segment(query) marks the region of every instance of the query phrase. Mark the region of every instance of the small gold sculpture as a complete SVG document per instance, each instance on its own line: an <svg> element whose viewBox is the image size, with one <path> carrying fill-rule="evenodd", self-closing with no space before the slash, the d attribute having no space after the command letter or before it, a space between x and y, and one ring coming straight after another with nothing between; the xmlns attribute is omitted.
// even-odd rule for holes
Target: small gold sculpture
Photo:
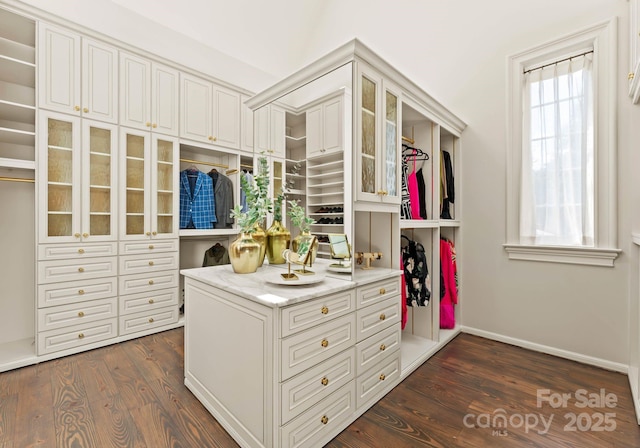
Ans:
<svg viewBox="0 0 640 448"><path fill-rule="evenodd" d="M362 264L364 261L366 265L361 268L364 270L372 269L371 262L373 260L380 260L382 256L382 252L371 252L373 253L355 252L355 256L357 264Z"/></svg>

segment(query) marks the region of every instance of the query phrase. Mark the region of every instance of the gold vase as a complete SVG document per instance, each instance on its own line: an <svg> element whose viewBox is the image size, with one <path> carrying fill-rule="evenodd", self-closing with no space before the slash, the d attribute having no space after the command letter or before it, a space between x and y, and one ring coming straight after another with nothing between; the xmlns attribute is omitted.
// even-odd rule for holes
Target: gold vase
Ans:
<svg viewBox="0 0 640 448"><path fill-rule="evenodd" d="M235 273L242 274L252 273L256 272L259 266L259 261L261 246L249 233L241 233L236 240L231 243L229 247L229 254L230 262Z"/></svg>
<svg viewBox="0 0 640 448"><path fill-rule="evenodd" d="M297 253L300 242L306 239L312 238L311 232L307 231L303 231L295 237L292 241L291 245L291 249ZM319 244L317 238L316 239L311 249L311 261L310 265L314 263L316 258Z"/></svg>
<svg viewBox="0 0 640 448"><path fill-rule="evenodd" d="M286 229L279 220L274 220L272 224L266 233L266 237L267 241L266 246L266 254L269 264L284 264L286 261L282 254L285 249L289 249L291 237L290 231Z"/></svg>
<svg viewBox="0 0 640 448"><path fill-rule="evenodd" d="M253 239L257 241L261 245L260 252L259 263L258 267L261 267L265 258L267 242L266 234L263 228L257 223L254 225L255 230L252 234Z"/></svg>

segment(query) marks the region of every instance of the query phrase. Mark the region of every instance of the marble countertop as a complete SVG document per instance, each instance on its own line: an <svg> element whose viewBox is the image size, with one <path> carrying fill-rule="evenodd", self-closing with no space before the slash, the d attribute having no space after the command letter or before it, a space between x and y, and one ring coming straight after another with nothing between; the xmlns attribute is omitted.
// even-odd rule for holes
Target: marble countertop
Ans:
<svg viewBox="0 0 640 448"><path fill-rule="evenodd" d="M333 273L325 270L329 263L322 260L316 260L311 270L315 272L314 276L299 276L304 281L315 281L314 283L299 285L290 284L284 285L272 283L280 278L280 274L286 272L286 265L269 266L265 264L254 273L250 274L236 274L230 265L185 269L179 271L184 276L264 305L272 307L284 307L375 281L390 278L399 275L401 271L382 268L356 271L355 275L345 275Z"/></svg>

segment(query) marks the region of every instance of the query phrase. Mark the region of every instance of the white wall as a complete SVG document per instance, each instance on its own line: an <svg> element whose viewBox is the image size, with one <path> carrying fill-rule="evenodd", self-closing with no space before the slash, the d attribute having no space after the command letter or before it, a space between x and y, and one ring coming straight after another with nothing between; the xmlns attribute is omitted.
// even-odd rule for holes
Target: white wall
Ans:
<svg viewBox="0 0 640 448"><path fill-rule="evenodd" d="M294 29L306 46L279 62L292 71L314 60L356 36L468 123L463 136L463 226L463 246L458 248L462 279L463 325L484 331L616 363L628 363L628 344L629 284L638 281L637 264L629 259L631 230L640 231L639 177L633 169L640 160L630 141L639 141L639 132L631 129L630 122L639 123L639 106L632 107L626 95L626 76L628 69L628 2L623 0L540 0L533 2L506 0L453 0L440 2L415 0L323 0L324 7L304 36L300 26ZM610 18L619 16L619 168L619 246L623 251L613 269L508 260L502 246L505 241L506 131L506 59L509 55ZM203 44L199 44L104 0L26 0L30 4L79 22L106 34L131 42L153 52L256 91L267 85L269 76L251 66L238 61ZM270 50L287 51L276 47L270 48L269 28L271 23L267 14L255 44Z"/></svg>

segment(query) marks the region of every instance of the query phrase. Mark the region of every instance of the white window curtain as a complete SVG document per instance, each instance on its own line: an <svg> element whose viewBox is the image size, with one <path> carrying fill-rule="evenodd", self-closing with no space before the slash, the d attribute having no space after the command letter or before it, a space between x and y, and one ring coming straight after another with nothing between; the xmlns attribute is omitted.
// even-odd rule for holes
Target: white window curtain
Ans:
<svg viewBox="0 0 640 448"><path fill-rule="evenodd" d="M592 53L580 56L529 71L524 74L523 123L523 143L520 209L520 243L532 245L594 246L594 120L592 72Z"/></svg>

